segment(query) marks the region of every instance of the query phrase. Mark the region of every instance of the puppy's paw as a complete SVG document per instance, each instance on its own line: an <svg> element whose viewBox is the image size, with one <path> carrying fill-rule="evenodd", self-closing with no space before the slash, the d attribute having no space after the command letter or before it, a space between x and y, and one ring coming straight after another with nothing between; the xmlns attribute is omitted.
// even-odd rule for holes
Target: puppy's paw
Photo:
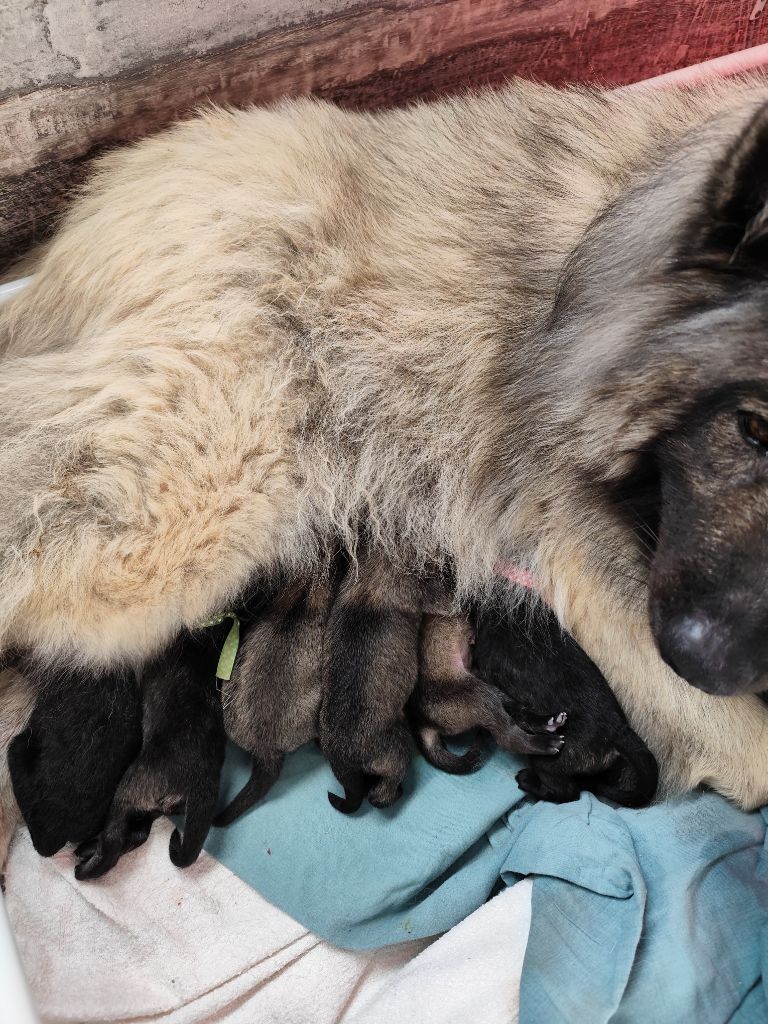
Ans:
<svg viewBox="0 0 768 1024"><path fill-rule="evenodd" d="M580 792L578 785L567 775L557 779L550 777L544 778L531 768L526 768L517 773L516 781L521 790L538 799L556 803L565 803L578 799Z"/></svg>
<svg viewBox="0 0 768 1024"><path fill-rule="evenodd" d="M79 881L94 880L109 871L111 865L106 864L104 855L99 840L85 842L75 849L75 856L77 860L74 871L75 878Z"/></svg>
<svg viewBox="0 0 768 1024"><path fill-rule="evenodd" d="M382 809L391 806L400 799L403 793L403 788L401 783L388 779L382 779L381 781L373 785L369 792L368 797L370 804L374 807Z"/></svg>
<svg viewBox="0 0 768 1024"><path fill-rule="evenodd" d="M512 753L521 754L552 756L558 755L564 747L566 739L562 734L546 731L542 733L529 733L514 722L504 733L495 738L499 746Z"/></svg>
<svg viewBox="0 0 768 1024"><path fill-rule="evenodd" d="M335 793L329 791L327 794L329 802L334 809L346 815L352 814L359 810L364 800L364 796L341 796Z"/></svg>
<svg viewBox="0 0 768 1024"><path fill-rule="evenodd" d="M556 732L558 728L562 727L567 720L567 712L561 712L554 716L550 717L547 721L545 729L549 732Z"/></svg>
<svg viewBox="0 0 768 1024"><path fill-rule="evenodd" d="M564 710L552 715L542 715L535 712L527 705L519 704L509 700L504 700L504 706L505 710L511 719L525 732L536 734L541 733L555 733L566 724L568 716Z"/></svg>
<svg viewBox="0 0 768 1024"><path fill-rule="evenodd" d="M74 872L75 878L79 881L94 880L103 876L116 865L123 851L121 842L105 840L101 835L95 839L81 844L74 850L77 861Z"/></svg>

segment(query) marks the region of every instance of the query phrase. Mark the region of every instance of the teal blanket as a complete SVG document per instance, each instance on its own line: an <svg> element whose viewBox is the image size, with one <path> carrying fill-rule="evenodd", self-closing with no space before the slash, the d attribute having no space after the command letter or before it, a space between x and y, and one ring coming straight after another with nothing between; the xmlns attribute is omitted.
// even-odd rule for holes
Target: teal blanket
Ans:
<svg viewBox="0 0 768 1024"><path fill-rule="evenodd" d="M349 948L368 948L441 933L462 920L501 887L534 876L532 922L522 978L521 1017L523 1024L633 1022L717 1024L733 1020L740 1024L768 1021L768 857L766 853L766 812L746 814L712 793L699 793L640 811L614 808L585 793L579 801L559 806L529 801L513 781L521 762L497 750L478 774L459 778L440 773L416 757L401 802L384 812L367 807L347 819L329 806L326 791L339 788L317 749L308 746L288 758L282 776L264 802L228 829L212 831L206 850L271 901L325 939ZM250 774L246 756L232 749L225 770L223 800L231 798Z"/></svg>

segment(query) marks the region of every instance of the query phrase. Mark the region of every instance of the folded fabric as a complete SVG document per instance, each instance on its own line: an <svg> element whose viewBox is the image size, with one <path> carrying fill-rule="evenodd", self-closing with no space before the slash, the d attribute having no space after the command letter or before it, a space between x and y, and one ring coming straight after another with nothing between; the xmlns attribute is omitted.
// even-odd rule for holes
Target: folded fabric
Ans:
<svg viewBox="0 0 768 1024"><path fill-rule="evenodd" d="M765 983L768 978L768 891L765 814L744 814L717 795L700 793L640 811L611 808L585 793L578 802L557 807L541 804L515 814L515 835L502 873L513 881L525 874L535 873L531 931L525 959L521 999L521 1020L528 1022L633 1022L747 1022L768 1020Z"/></svg>
<svg viewBox="0 0 768 1024"><path fill-rule="evenodd" d="M526 875L534 876L532 921L521 991L521 1020L526 1024L583 1021L722 1022L733 1019L742 1024L768 1019L764 978L768 977L768 873L765 813L744 814L716 794L698 793L640 811L613 808L588 794L567 805L535 804L523 796L513 779L522 762L497 750L475 776L450 777L415 758L402 801L384 813L368 807L347 818L329 806L326 791L339 788L317 749L308 746L287 759L283 775L266 800L229 829L212 832L207 850L271 901L316 933L339 945L362 949L438 934L460 922L503 885L513 885ZM237 751L228 758L223 796L229 800L249 776L248 760Z"/></svg>

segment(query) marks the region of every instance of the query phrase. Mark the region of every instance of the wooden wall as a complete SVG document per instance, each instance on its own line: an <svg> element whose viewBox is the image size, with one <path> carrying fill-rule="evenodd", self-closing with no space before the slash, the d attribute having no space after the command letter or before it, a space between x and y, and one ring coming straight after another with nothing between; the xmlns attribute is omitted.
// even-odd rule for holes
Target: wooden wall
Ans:
<svg viewBox="0 0 768 1024"><path fill-rule="evenodd" d="M497 84L514 74L554 83L586 81L620 85L768 41L768 9L755 0L397 0L174 0L49 0L41 5L24 0L1 0L0 5L0 249L0 268L45 234L72 185L81 180L90 157L100 149L156 131L208 99L239 105L312 92L353 107L370 109L481 84Z"/></svg>

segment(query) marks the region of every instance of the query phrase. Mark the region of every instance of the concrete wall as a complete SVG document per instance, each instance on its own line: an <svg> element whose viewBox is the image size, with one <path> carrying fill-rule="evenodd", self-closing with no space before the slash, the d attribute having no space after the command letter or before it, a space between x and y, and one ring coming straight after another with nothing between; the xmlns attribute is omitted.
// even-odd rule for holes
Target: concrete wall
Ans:
<svg viewBox="0 0 768 1024"><path fill-rule="evenodd" d="M0 97L55 85L69 85L97 78L112 77L159 61L209 53L281 29L325 18L355 6L354 0L1 0L0 5Z"/></svg>

